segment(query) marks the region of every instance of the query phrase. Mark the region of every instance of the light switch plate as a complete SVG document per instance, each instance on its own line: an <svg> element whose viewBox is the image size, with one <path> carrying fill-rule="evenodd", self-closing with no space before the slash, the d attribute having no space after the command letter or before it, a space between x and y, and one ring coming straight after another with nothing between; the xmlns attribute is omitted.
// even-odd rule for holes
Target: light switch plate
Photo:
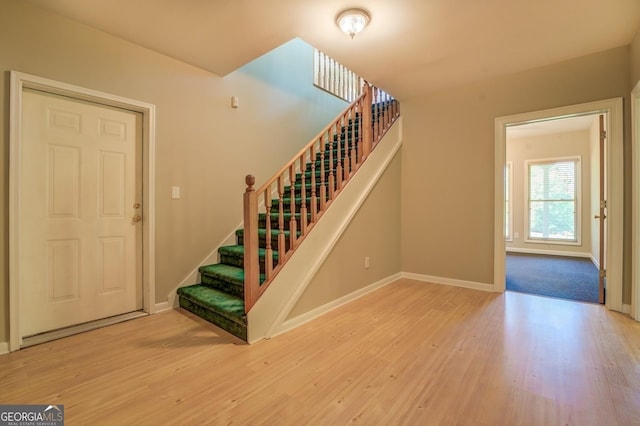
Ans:
<svg viewBox="0 0 640 426"><path fill-rule="evenodd" d="M178 186L173 186L172 189L171 195L172 199L180 199L180 187Z"/></svg>

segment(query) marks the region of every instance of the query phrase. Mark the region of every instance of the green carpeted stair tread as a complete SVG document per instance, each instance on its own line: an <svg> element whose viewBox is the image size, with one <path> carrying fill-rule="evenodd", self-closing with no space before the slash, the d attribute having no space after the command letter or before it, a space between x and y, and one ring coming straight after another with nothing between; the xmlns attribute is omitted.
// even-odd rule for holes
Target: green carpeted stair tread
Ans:
<svg viewBox="0 0 640 426"><path fill-rule="evenodd" d="M340 152L338 154L337 143L336 146L332 149L326 146L324 153L321 152L316 153L315 160L320 160L324 154L324 158L327 159L331 157L336 158L344 158L348 154L350 157L354 151L358 151L358 147L352 147L350 143L349 146L345 147L345 144L341 144L340 148Z"/></svg>
<svg viewBox="0 0 640 426"><path fill-rule="evenodd" d="M247 341L247 318L245 312L243 299L232 296L226 293L200 284L184 287L178 289L179 303L180 307L227 331L245 341Z"/></svg>
<svg viewBox="0 0 640 426"><path fill-rule="evenodd" d="M272 222L279 220L279 212L271 210L270 217ZM286 223L292 219L292 214L289 212L285 212L282 217ZM259 223L264 223L266 220L266 213L259 213ZM294 216L297 221L300 221L301 215L299 212L296 212ZM307 213L307 219L309 220L311 216L311 213Z"/></svg>
<svg viewBox="0 0 640 426"><path fill-rule="evenodd" d="M325 176L325 181L316 180L315 184L316 190L319 190L323 185L328 188L329 184L328 176ZM312 183L310 179L305 179L305 187L306 191L310 191L312 187ZM294 183L294 189L299 192L302 188L301 179ZM291 185L285 186L284 195L290 194L291 190Z"/></svg>
<svg viewBox="0 0 640 426"><path fill-rule="evenodd" d="M321 174L321 170L324 169L325 176L328 176L331 170L335 170L337 168L338 162L334 159L333 165L331 165L329 159L325 159L323 168L320 162L315 162L315 166L312 165L312 163L307 163L305 173L304 171L305 180L310 179L313 170L316 175L316 180ZM350 166L351 161L340 162L343 168ZM296 176L296 181L299 181L301 179L302 173L297 171Z"/></svg>
<svg viewBox="0 0 640 426"><path fill-rule="evenodd" d="M197 284L189 286L178 288L178 295L185 298L202 307L214 311L223 316L236 322L246 326L247 322L244 303L243 299L232 296L226 293L201 284Z"/></svg>
<svg viewBox="0 0 640 426"><path fill-rule="evenodd" d="M272 229L270 233L271 235L269 240L271 244L272 249L277 250L279 242L279 229ZM262 229L258 229L258 238L259 246L265 248L267 239L266 236L266 229L260 228ZM284 231L285 246L284 248L285 252L290 249L291 245L290 236L291 235L289 229ZM236 237L238 245L244 245L244 229L236 230ZM298 229L297 236L302 235Z"/></svg>
<svg viewBox="0 0 640 426"><path fill-rule="evenodd" d="M228 246L224 246L219 248L218 252L220 256L220 263L237 267L242 268L244 267L244 245L230 245ZM261 270L264 274L264 269L266 252L266 248L259 248L258 253ZM278 260L278 253L276 250L272 250L272 265L275 266Z"/></svg>
<svg viewBox="0 0 640 426"><path fill-rule="evenodd" d="M306 198L303 199L302 197L296 196L294 200L296 207L296 211L299 211L300 207L302 204L303 200L308 209L311 205L311 194L306 194ZM283 205L288 212L292 201L291 197L287 196L282 198ZM321 199L319 190L315 195L317 207L319 207ZM279 200L273 200L272 205L272 209L279 209ZM327 201L329 196L329 191L326 191L325 197Z"/></svg>
<svg viewBox="0 0 640 426"><path fill-rule="evenodd" d="M201 281L200 283L207 286L240 298L244 298L244 272L241 265L235 265L231 262L226 262L213 265L207 265L199 268Z"/></svg>
<svg viewBox="0 0 640 426"><path fill-rule="evenodd" d="M262 237L266 236L267 232L266 233L266 229L262 228L258 229L258 235ZM272 237L278 237L278 236L280 232L278 229L272 229L270 233ZM239 229L235 231L236 236L244 236L244 229ZM289 230L284 230L283 232L286 238L290 238L289 237L291 233ZM300 235L300 231L297 231L297 235Z"/></svg>
<svg viewBox="0 0 640 426"><path fill-rule="evenodd" d="M346 164L352 161L350 156L349 158L345 157L339 159L333 158L333 167L329 167L330 161L328 157L323 160L325 167L325 174L328 174L328 171L332 169L335 170L339 164L344 168ZM315 168L319 170L321 169L321 160L316 160L315 164ZM311 169L311 165L312 164L308 163L308 170Z"/></svg>
<svg viewBox="0 0 640 426"><path fill-rule="evenodd" d="M200 275L205 275L211 277L244 287L244 269L234 266L219 263L217 264L207 265L199 268Z"/></svg>
<svg viewBox="0 0 640 426"><path fill-rule="evenodd" d="M279 208L273 208L270 214L270 221L272 230L279 229L279 217L278 212ZM291 225L291 219L292 217L291 213L287 211L288 212L283 213L283 224L285 230L289 230ZM266 228L266 213L259 213L258 224L259 228ZM298 229L300 226L301 220L301 216L298 211L295 215ZM307 214L307 223L310 223L311 219L311 215L310 210ZM289 210L288 208L285 210Z"/></svg>

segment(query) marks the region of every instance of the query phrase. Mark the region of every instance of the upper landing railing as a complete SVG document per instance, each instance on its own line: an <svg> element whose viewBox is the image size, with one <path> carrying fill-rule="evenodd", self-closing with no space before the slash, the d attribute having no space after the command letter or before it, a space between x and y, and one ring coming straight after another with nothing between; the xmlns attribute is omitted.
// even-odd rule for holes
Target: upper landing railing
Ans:
<svg viewBox="0 0 640 426"><path fill-rule="evenodd" d="M247 188L244 194L244 288L245 312L249 311L335 199L366 159L399 115L399 105L396 100L381 90L365 82L361 95L259 189L254 189L255 179L251 174L246 177Z"/></svg>
<svg viewBox="0 0 640 426"><path fill-rule="evenodd" d="M364 79L354 72L321 51L314 49L313 68L314 85L350 103L354 102L357 98L361 96L364 85Z"/></svg>

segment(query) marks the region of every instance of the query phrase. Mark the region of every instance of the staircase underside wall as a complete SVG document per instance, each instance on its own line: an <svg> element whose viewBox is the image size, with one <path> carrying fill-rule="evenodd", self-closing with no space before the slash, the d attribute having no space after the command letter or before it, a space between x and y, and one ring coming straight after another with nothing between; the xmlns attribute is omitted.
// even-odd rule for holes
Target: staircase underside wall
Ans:
<svg viewBox="0 0 640 426"><path fill-rule="evenodd" d="M248 314L248 341L252 343L261 339L271 337L289 328L285 323L290 318L302 315L312 309L316 317L322 313L322 305L328 310L335 306L330 302L358 292L372 284L384 282L387 277L400 274L400 200L395 198L400 196L400 155L397 155L402 143L402 118L400 117L311 232L267 290ZM364 269L364 256L370 256L370 268ZM350 253L347 259L340 254Z"/></svg>
<svg viewBox="0 0 640 426"><path fill-rule="evenodd" d="M287 317L287 322L338 299L357 292L370 285L398 273L401 269L400 245L400 199L401 149L395 156L364 202L345 231L341 236ZM365 265L365 257L369 260L367 268Z"/></svg>

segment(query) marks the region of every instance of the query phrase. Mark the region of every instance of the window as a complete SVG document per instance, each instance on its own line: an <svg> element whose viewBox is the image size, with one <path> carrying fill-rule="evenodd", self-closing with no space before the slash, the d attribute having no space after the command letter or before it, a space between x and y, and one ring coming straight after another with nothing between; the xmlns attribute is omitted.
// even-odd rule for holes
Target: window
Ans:
<svg viewBox="0 0 640 426"><path fill-rule="evenodd" d="M567 158L563 159L527 161L528 177L528 239L532 241L579 243L579 231L578 220L579 216L578 189L580 185L579 178L580 158Z"/></svg>
<svg viewBox="0 0 640 426"><path fill-rule="evenodd" d="M512 217L512 164L509 160L505 166L504 180L505 184L505 215L504 213L505 221L505 240L512 241L512 226L513 222Z"/></svg>

